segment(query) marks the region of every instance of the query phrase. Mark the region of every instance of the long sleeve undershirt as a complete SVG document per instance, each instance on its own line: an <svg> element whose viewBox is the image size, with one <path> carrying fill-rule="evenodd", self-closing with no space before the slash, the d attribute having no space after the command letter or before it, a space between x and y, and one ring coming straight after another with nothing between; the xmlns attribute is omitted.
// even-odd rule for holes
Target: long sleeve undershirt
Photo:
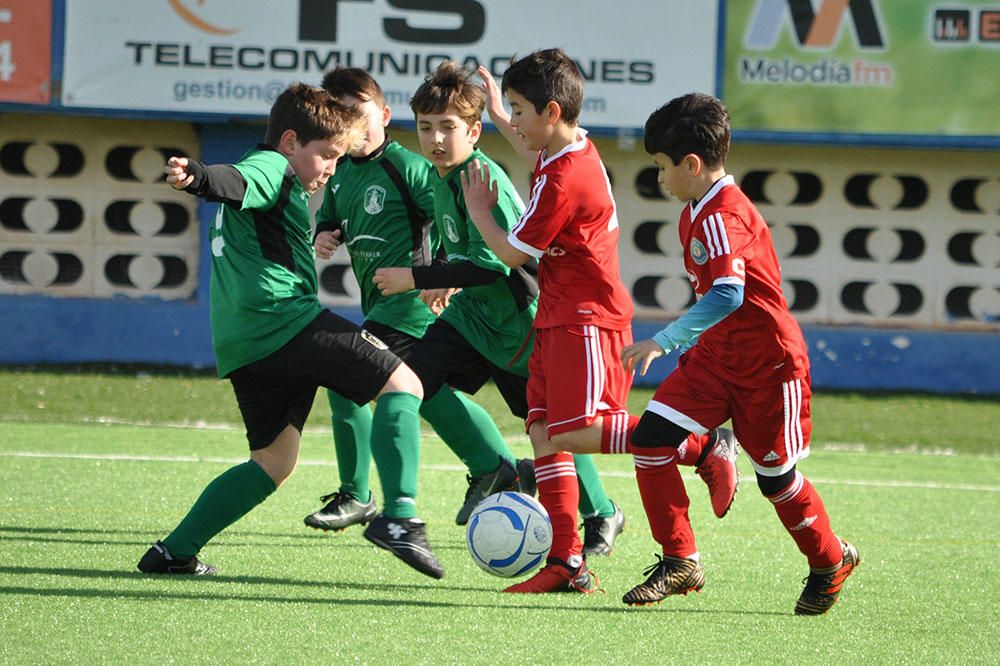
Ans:
<svg viewBox="0 0 1000 666"><path fill-rule="evenodd" d="M481 267L470 261L460 261L449 263L435 263L429 266L416 266L412 268L414 284L417 289L460 288L479 286L490 284L505 277L502 273Z"/></svg>
<svg viewBox="0 0 1000 666"><path fill-rule="evenodd" d="M203 198L208 201L219 202L233 206L238 208L242 206L247 187L246 182L241 173L233 166L228 164L207 166L195 160L189 158L187 170L190 175L194 177L192 183L186 187L185 191Z"/></svg>
<svg viewBox="0 0 1000 666"><path fill-rule="evenodd" d="M718 323L741 306L744 299L744 285L724 283L713 285L706 294L683 315L653 336L653 340L667 353L677 349L685 351L694 345L699 337L709 328Z"/></svg>

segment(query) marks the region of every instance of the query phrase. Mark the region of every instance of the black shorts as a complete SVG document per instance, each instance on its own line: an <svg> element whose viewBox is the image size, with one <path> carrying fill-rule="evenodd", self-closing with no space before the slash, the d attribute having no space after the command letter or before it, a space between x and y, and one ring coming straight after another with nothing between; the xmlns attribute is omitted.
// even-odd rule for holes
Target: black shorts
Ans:
<svg viewBox="0 0 1000 666"><path fill-rule="evenodd" d="M423 338L410 350L406 362L420 378L423 385L425 399L430 399L445 384L469 394L475 394L491 377L512 413L520 418L526 418L528 411L526 392L527 378L512 373L492 363L476 350L453 326L442 320L437 320L431 325Z"/></svg>
<svg viewBox="0 0 1000 666"><path fill-rule="evenodd" d="M301 431L311 409L317 387L322 386L335 391L360 405L367 404L376 396L402 361L376 336L341 317L325 310L283 347L265 358L237 369L228 375L233 387L246 427L250 450L265 448L290 424Z"/></svg>
<svg viewBox="0 0 1000 666"><path fill-rule="evenodd" d="M362 325L363 328L373 334L388 346L388 349L401 359L405 361L409 353L412 349L421 339L381 323L373 321L365 321Z"/></svg>

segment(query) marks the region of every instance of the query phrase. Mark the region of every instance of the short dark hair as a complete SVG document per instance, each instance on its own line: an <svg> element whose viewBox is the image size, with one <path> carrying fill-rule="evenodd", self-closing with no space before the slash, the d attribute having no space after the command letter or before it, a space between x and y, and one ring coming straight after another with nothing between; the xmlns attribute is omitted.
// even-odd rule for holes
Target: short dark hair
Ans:
<svg viewBox="0 0 1000 666"><path fill-rule="evenodd" d="M271 107L265 139L268 145L276 148L283 133L289 129L295 131L299 143L303 145L318 139L334 139L346 141L351 149L355 149L364 142L366 123L363 113L354 107L348 107L338 102L323 89L296 82L284 90Z"/></svg>
<svg viewBox="0 0 1000 666"><path fill-rule="evenodd" d="M728 111L721 101L713 96L701 93L690 93L673 99L653 112L646 121L644 133L644 148L650 154L661 153L667 155L675 165L680 164L685 155L697 154L709 168L724 167L727 158L731 137L731 130Z"/></svg>
<svg viewBox="0 0 1000 666"><path fill-rule="evenodd" d="M353 67L336 66L336 68L327 72L323 77L322 86L329 94L338 99L347 96L351 96L363 102L371 100L381 107L385 107L385 98L383 90L374 78L364 69Z"/></svg>
<svg viewBox="0 0 1000 666"><path fill-rule="evenodd" d="M535 51L520 59L515 59L504 73L501 86L503 93L513 90L529 101L537 113L541 113L550 101L556 102L561 109L563 121L573 125L578 121L583 101L583 77L576 63L561 49L555 48Z"/></svg>
<svg viewBox="0 0 1000 666"><path fill-rule="evenodd" d="M482 119L482 114L485 107L485 93L482 86L470 80L471 73L456 62L451 60L442 62L432 74L428 75L411 99L410 105L415 115L443 113L448 107L453 107L461 118L470 125Z"/></svg>

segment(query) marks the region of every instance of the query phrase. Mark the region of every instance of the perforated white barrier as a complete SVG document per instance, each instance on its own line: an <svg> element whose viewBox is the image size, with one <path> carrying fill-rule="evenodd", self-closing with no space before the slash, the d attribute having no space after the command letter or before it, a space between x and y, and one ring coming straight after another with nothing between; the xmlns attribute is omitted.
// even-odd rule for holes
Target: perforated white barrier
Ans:
<svg viewBox="0 0 1000 666"><path fill-rule="evenodd" d="M174 154L199 155L199 140L190 124L161 121L133 121L53 116L5 114L0 122L0 295L38 294L92 298L106 298L119 295L169 300L191 298L198 283L199 226L195 215L197 200L164 185L162 168L166 156Z"/></svg>

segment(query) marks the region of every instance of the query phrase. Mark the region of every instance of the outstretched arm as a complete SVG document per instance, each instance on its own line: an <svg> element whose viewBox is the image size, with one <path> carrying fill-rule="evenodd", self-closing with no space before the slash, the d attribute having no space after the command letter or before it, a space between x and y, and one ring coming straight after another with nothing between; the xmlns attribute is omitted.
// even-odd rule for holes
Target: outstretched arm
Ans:
<svg viewBox="0 0 1000 666"><path fill-rule="evenodd" d="M496 183L491 181L489 166L474 159L466 170L460 173L464 199L470 217L489 249L505 264L511 268L518 268L532 257L511 245L507 237L507 232L498 225L493 218L492 211L498 200L498 193Z"/></svg>
<svg viewBox="0 0 1000 666"><path fill-rule="evenodd" d="M620 355L627 371L639 370L640 375L645 375L652 361L676 349L685 351L694 345L698 338L709 328L718 323L742 305L744 296L744 288L742 284L723 283L715 285L687 312L651 338L625 347Z"/></svg>
<svg viewBox="0 0 1000 666"><path fill-rule="evenodd" d="M200 162L184 157L173 156L169 158L164 168L167 183L175 189L182 190L211 201L220 202L241 208L246 193L247 185L243 176L233 165L221 165L205 166Z"/></svg>
<svg viewBox="0 0 1000 666"><path fill-rule="evenodd" d="M486 66L479 66L477 73L483 81L483 86L486 92L487 100L486 108L491 121L498 129L515 150L530 167L534 167L538 157L538 152L529 150L513 128L510 122L510 117L503 105L501 89Z"/></svg>

